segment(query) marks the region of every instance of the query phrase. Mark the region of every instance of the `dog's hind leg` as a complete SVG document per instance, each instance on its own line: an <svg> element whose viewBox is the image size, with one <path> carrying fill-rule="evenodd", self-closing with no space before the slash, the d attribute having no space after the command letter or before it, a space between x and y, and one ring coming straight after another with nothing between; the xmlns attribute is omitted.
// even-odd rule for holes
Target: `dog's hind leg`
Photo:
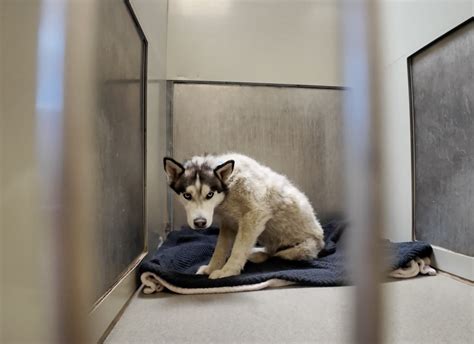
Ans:
<svg viewBox="0 0 474 344"><path fill-rule="evenodd" d="M267 260L270 256L265 247L254 247L251 252L248 258L249 261L253 263L261 263Z"/></svg>
<svg viewBox="0 0 474 344"><path fill-rule="evenodd" d="M302 242L292 247L284 249L275 253L274 256L289 260L308 260L316 258L321 250L324 246L324 241L312 238L308 238Z"/></svg>

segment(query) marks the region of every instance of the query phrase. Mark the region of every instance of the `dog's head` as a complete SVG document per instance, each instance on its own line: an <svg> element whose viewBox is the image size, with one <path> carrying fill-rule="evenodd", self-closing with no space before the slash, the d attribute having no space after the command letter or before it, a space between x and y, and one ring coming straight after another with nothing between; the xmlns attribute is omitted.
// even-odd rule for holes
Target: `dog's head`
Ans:
<svg viewBox="0 0 474 344"><path fill-rule="evenodd" d="M214 168L211 165L206 159L200 157L196 157L182 164L167 156L164 160L164 168L167 175L168 184L176 193L180 202L182 203L186 211L188 225L194 229L201 229L208 228L212 223L215 208L224 201L228 188L226 184L234 169L234 161L230 160L223 163Z"/></svg>

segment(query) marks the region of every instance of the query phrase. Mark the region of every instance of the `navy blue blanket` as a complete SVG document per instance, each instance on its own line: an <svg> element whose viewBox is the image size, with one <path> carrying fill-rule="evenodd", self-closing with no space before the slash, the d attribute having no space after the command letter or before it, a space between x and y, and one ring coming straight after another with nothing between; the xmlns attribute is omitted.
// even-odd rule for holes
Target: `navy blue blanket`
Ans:
<svg viewBox="0 0 474 344"><path fill-rule="evenodd" d="M208 264L214 249L219 229L215 228L200 231L187 228L171 232L163 244L150 259L143 262L140 267L140 273L151 272L156 274L169 283L182 288L207 288L253 284L276 278L294 282L308 286L337 286L350 284L349 275L346 269L346 261L347 255L343 244L344 232L347 226L344 222L332 222L323 226L324 230L326 246L317 259L310 261L289 261L278 258L271 258L264 263L256 264L248 262L240 275L219 279L212 280L204 275L195 275L198 268L202 265ZM423 258L431 255L432 249L430 245L421 241L398 243L394 243L384 240L380 243L390 264L390 271L404 266L417 257Z"/></svg>

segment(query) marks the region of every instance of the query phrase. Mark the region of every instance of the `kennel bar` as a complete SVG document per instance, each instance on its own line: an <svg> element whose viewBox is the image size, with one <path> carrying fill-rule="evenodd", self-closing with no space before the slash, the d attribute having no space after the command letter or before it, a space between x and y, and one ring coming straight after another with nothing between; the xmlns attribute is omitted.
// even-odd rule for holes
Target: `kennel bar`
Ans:
<svg viewBox="0 0 474 344"><path fill-rule="evenodd" d="M378 245L379 238L383 232L383 202L381 153L380 92L380 66L378 46L377 11L377 0L362 0L358 1L346 0L342 6L344 58L344 68L345 82L349 89L344 102L344 121L345 178L347 193L347 212L351 227L349 245L351 256L350 268L353 272L352 278L355 283L354 303L355 309L353 323L354 339L355 343L379 343L382 339L381 331L383 320L383 313L380 283L382 269Z"/></svg>

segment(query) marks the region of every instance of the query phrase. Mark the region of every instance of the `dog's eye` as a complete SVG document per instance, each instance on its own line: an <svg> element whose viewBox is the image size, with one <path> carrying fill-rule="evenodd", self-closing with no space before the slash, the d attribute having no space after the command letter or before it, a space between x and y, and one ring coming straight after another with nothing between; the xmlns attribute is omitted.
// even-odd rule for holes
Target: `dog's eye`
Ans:
<svg viewBox="0 0 474 344"><path fill-rule="evenodd" d="M208 199L208 200L212 198L214 194L214 192L210 191L212 192L210 192L206 195L206 199Z"/></svg>
<svg viewBox="0 0 474 344"><path fill-rule="evenodd" d="M189 193L183 193L183 197L187 200L191 200L192 199L192 195Z"/></svg>

